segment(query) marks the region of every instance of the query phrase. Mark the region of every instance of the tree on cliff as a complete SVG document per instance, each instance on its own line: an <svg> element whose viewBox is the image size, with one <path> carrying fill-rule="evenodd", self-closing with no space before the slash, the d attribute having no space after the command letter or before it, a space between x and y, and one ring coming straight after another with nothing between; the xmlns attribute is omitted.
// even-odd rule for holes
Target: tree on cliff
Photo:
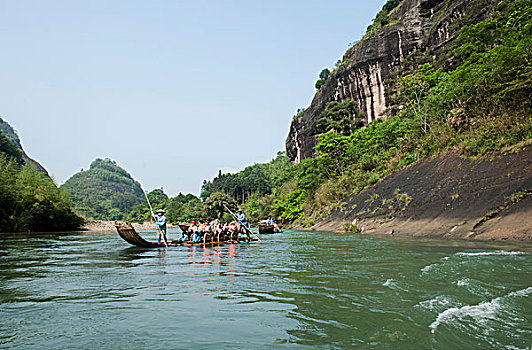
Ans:
<svg viewBox="0 0 532 350"><path fill-rule="evenodd" d="M326 104L326 106L323 112L324 117L320 118L317 122L317 128L323 133L332 130L334 130L343 135L349 135L357 128L364 126L364 114L358 110L358 104L352 99L347 99L341 102L333 101Z"/></svg>
<svg viewBox="0 0 532 350"><path fill-rule="evenodd" d="M319 91L331 73L329 69L326 68L322 70L319 75L319 79L317 80L315 84L315 88Z"/></svg>

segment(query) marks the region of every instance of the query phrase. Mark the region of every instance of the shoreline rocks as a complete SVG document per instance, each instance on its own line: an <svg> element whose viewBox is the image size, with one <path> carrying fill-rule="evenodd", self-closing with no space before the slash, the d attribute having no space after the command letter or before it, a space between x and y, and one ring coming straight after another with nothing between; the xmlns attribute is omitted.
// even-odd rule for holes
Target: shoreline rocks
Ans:
<svg viewBox="0 0 532 350"><path fill-rule="evenodd" d="M487 241L532 242L532 151L532 146L528 145L506 154L495 154L477 159L454 153L443 156L426 159L406 168L397 171L357 194L345 198L342 205L333 210L330 215L321 218L309 230L320 231L345 232L345 224L355 222L358 230L364 229L365 234L390 234L393 230L393 235Z"/></svg>

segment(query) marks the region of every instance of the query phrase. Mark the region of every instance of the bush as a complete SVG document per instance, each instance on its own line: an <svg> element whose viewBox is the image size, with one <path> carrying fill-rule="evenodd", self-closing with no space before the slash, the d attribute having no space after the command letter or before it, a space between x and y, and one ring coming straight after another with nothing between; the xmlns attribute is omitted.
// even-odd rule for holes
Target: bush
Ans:
<svg viewBox="0 0 532 350"><path fill-rule="evenodd" d="M11 158L7 157L4 153L0 153L0 232L39 231L43 232L50 231L75 230L79 228L83 220L72 211L70 202L64 193L60 191L50 178L41 173L31 164L26 164L21 167Z"/></svg>

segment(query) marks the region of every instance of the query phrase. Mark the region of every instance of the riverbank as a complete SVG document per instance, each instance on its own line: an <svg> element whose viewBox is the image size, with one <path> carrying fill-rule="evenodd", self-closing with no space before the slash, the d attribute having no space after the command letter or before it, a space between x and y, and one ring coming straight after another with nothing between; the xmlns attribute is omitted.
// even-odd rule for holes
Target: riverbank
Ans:
<svg viewBox="0 0 532 350"><path fill-rule="evenodd" d="M366 234L388 234L409 236L492 241L532 241L532 162L532 146L526 145L514 152L488 156L478 159L463 157L456 153L424 160L390 175L359 194L346 198L342 204L329 215L318 221L310 230L342 232L351 231L361 231Z"/></svg>
<svg viewBox="0 0 532 350"><path fill-rule="evenodd" d="M82 226L80 230L85 231L116 231L115 221L110 221L96 220L88 219ZM147 221L141 224L137 223L132 223L133 227L137 230L155 230L155 223ZM173 225L167 224L168 227L174 227Z"/></svg>

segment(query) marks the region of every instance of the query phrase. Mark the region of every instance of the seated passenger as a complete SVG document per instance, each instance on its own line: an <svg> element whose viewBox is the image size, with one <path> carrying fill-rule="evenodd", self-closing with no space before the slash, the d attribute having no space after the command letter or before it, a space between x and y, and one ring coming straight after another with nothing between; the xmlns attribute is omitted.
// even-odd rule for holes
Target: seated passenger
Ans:
<svg viewBox="0 0 532 350"><path fill-rule="evenodd" d="M272 225L273 225L276 230L280 231L279 225L276 222L274 217L272 216L270 220Z"/></svg>
<svg viewBox="0 0 532 350"><path fill-rule="evenodd" d="M198 228L195 221L192 221L190 226L189 227L187 231L187 240L190 240L195 235L198 229Z"/></svg>
<svg viewBox="0 0 532 350"><path fill-rule="evenodd" d="M204 225L203 223L199 223L199 224L192 238L192 242L195 243L197 243L201 241L201 238L203 233Z"/></svg>
<svg viewBox="0 0 532 350"><path fill-rule="evenodd" d="M238 240L238 227L237 225L234 221L230 223L227 228L228 232L230 238L233 239L233 237L236 233L236 237Z"/></svg>
<svg viewBox="0 0 532 350"><path fill-rule="evenodd" d="M203 228L202 236L204 239L204 241L208 238L212 236L212 229L211 225L209 221L206 221Z"/></svg>

